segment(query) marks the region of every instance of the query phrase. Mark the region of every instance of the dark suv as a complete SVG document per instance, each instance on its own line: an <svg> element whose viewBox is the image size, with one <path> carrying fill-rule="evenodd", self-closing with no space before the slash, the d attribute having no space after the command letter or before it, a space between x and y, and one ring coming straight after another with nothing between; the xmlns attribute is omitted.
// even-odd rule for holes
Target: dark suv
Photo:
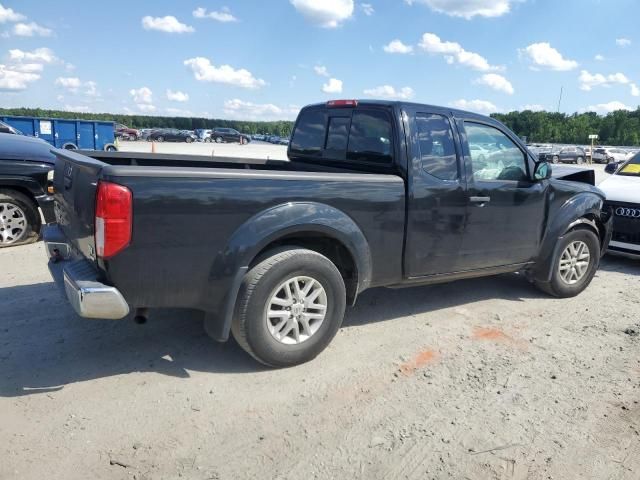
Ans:
<svg viewBox="0 0 640 480"><path fill-rule="evenodd" d="M582 164L585 162L586 154L582 148L574 146L566 146L568 147L563 147L558 150L554 150L550 152L541 153L539 157L540 161L547 161L556 164L562 162L567 162L571 163Z"/></svg>
<svg viewBox="0 0 640 480"><path fill-rule="evenodd" d="M166 142L182 142L191 143L197 140L197 136L193 133L188 131L183 130L171 129L159 129L151 132L147 137L148 141Z"/></svg>
<svg viewBox="0 0 640 480"><path fill-rule="evenodd" d="M234 142L242 144L247 144L250 140L249 136L243 134L234 129L230 128L215 128L211 134L211 139L217 143L221 143Z"/></svg>

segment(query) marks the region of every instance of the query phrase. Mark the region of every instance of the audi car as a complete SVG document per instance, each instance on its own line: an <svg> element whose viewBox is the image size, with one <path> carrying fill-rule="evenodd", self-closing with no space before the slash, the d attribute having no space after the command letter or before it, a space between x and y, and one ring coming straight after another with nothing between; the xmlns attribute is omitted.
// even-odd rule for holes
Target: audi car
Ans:
<svg viewBox="0 0 640 480"><path fill-rule="evenodd" d="M614 216L612 239L609 244L609 250L613 252L636 256L640 258L640 154L636 154L633 158L621 164L609 178L597 185L606 195L608 204L612 207Z"/></svg>

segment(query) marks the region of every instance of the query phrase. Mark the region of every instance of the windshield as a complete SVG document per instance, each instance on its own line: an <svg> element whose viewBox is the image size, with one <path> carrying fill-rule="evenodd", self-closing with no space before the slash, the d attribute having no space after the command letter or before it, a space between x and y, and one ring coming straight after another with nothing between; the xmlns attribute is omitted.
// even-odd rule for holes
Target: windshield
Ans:
<svg viewBox="0 0 640 480"><path fill-rule="evenodd" d="M636 154L633 158L623 165L616 174L624 176L635 176L640 177L640 154Z"/></svg>

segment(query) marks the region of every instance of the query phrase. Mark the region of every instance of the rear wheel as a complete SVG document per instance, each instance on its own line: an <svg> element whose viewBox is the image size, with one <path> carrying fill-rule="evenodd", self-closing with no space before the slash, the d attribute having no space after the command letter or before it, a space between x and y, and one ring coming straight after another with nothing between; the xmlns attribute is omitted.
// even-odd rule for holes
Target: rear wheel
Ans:
<svg viewBox="0 0 640 480"><path fill-rule="evenodd" d="M559 163L559 157L556 155L555 154L552 158L552 163L556 164Z"/></svg>
<svg viewBox="0 0 640 480"><path fill-rule="evenodd" d="M336 266L326 257L314 251L293 247L274 252L265 258L246 274L239 293L232 329L232 334L241 347L261 363L274 367L285 367L300 364L315 358L332 340L342 323L346 301L344 281Z"/></svg>
<svg viewBox="0 0 640 480"><path fill-rule="evenodd" d="M160 142L160 143L164 142L164 137L162 136L158 136L156 139L156 141Z"/></svg>
<svg viewBox="0 0 640 480"><path fill-rule="evenodd" d="M0 190L0 248L9 246L25 244L34 242L38 239L41 223L39 211L33 202L25 195L19 192L10 190Z"/></svg>
<svg viewBox="0 0 640 480"><path fill-rule="evenodd" d="M192 143L193 139L190 137L186 137L185 139L186 143Z"/></svg>
<svg viewBox="0 0 640 480"><path fill-rule="evenodd" d="M576 161L577 164L580 165L584 163L584 158L582 157L578 157Z"/></svg>
<svg viewBox="0 0 640 480"><path fill-rule="evenodd" d="M220 138L219 136L215 138L215 142L218 143L222 143L223 140L221 136Z"/></svg>
<svg viewBox="0 0 640 480"><path fill-rule="evenodd" d="M593 231L581 228L570 231L563 237L557 251L558 252L553 264L553 270L550 282L540 282L536 284L540 289L554 296L563 298L576 296L584 290L590 283L599 265L600 255L600 242L597 236Z"/></svg>

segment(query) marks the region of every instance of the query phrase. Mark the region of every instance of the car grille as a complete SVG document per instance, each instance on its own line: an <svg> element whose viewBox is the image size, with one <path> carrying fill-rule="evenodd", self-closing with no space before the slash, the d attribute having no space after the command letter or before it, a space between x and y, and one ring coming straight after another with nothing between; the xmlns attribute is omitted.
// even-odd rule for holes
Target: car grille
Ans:
<svg viewBox="0 0 640 480"><path fill-rule="evenodd" d="M615 241L640 245L640 205L627 203L615 202L607 202L612 208L614 213L613 224L613 231L612 240Z"/></svg>

